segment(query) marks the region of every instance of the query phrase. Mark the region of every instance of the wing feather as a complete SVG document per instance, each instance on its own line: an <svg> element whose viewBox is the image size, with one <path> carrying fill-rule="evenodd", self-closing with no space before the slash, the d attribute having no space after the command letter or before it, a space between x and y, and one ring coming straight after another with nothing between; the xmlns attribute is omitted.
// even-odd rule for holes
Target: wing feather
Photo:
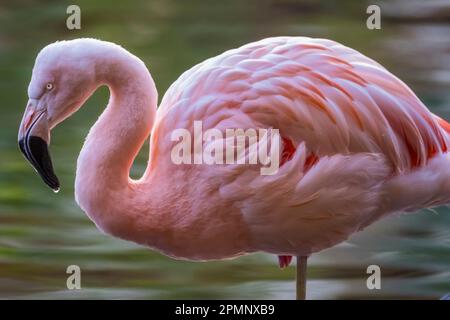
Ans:
<svg viewBox="0 0 450 320"><path fill-rule="evenodd" d="M167 91L160 106L159 119L173 117L179 125L189 125L193 119L202 120L212 117L221 121L212 121L209 125L222 129L235 122L247 128L279 128L283 136L289 136L296 146L304 142L306 147L320 156L364 152L384 153L397 173L426 164L429 158L448 149L448 138L433 115L404 83L376 62L356 51L330 40L295 37L280 37L266 39L237 48L205 61L184 73ZM160 120L155 126L160 126ZM156 128L160 131L165 128Z"/></svg>

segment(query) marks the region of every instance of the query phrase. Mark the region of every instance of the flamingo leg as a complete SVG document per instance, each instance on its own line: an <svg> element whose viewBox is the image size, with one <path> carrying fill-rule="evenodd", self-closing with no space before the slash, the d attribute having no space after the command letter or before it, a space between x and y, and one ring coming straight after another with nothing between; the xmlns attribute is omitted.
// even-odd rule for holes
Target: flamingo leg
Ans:
<svg viewBox="0 0 450 320"><path fill-rule="evenodd" d="M306 292L307 270L307 262L308 256L297 256L296 277L296 299L299 300L305 300L306 298Z"/></svg>

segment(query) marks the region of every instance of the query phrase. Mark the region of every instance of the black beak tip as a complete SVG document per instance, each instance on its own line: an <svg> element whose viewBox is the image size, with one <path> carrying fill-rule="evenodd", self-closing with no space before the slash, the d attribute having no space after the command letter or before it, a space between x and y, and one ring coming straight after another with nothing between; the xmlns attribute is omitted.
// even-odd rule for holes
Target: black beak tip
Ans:
<svg viewBox="0 0 450 320"><path fill-rule="evenodd" d="M46 184L56 193L60 190L60 184L58 179L54 172L52 163L48 149L47 143L41 138L36 136L28 136L26 140L23 138L18 141L19 148L26 158L38 173Z"/></svg>
<svg viewBox="0 0 450 320"><path fill-rule="evenodd" d="M46 181L44 178L44 182L52 189L54 193L58 193L60 189L60 184L58 179L55 174L53 178L51 181Z"/></svg>

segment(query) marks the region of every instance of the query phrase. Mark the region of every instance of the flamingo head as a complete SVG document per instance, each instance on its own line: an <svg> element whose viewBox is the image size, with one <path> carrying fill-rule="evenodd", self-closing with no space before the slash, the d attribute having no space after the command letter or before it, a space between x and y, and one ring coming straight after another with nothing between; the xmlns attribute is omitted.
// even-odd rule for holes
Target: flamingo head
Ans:
<svg viewBox="0 0 450 320"><path fill-rule="evenodd" d="M59 182L54 170L48 148L50 141L50 131L58 124L78 110L95 89L96 78L95 71L95 66L91 55L86 52L86 46L76 40L52 43L41 50L36 59L28 89L28 95L29 99L20 125L18 137L20 150L38 173L46 184L56 192L59 190Z"/></svg>

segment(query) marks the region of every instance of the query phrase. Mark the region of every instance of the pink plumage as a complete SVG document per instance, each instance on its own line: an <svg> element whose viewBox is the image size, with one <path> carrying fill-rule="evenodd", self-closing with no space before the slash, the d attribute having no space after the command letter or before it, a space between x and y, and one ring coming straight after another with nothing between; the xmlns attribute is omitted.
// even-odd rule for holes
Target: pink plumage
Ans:
<svg viewBox="0 0 450 320"><path fill-rule="evenodd" d="M337 244L387 214L445 204L450 201L449 124L431 113L407 86L378 63L354 50L330 40L299 37L275 37L248 44L202 62L181 75L167 91L157 111L157 91L148 70L139 59L117 45L92 39L82 39L52 44L43 49L37 59L29 89L30 107L28 119L48 80L75 75L65 82L57 83L52 94L72 103L48 105L46 128L51 128L78 109L100 84L108 85L112 93L108 106L91 130L78 160L76 183L76 199L80 206L100 229L115 236L154 248L171 257L194 260L224 259L259 251L280 255L280 266L289 265L291 255L306 256ZM184 128L192 132L194 121L202 121L203 129L256 128L279 129L282 139L281 166L276 174L263 176L256 165L177 165L172 162L170 155L175 143L170 137L174 129ZM129 179L129 171L136 155L151 132L149 165L143 177L138 180ZM22 134L28 130L23 123Z"/></svg>

